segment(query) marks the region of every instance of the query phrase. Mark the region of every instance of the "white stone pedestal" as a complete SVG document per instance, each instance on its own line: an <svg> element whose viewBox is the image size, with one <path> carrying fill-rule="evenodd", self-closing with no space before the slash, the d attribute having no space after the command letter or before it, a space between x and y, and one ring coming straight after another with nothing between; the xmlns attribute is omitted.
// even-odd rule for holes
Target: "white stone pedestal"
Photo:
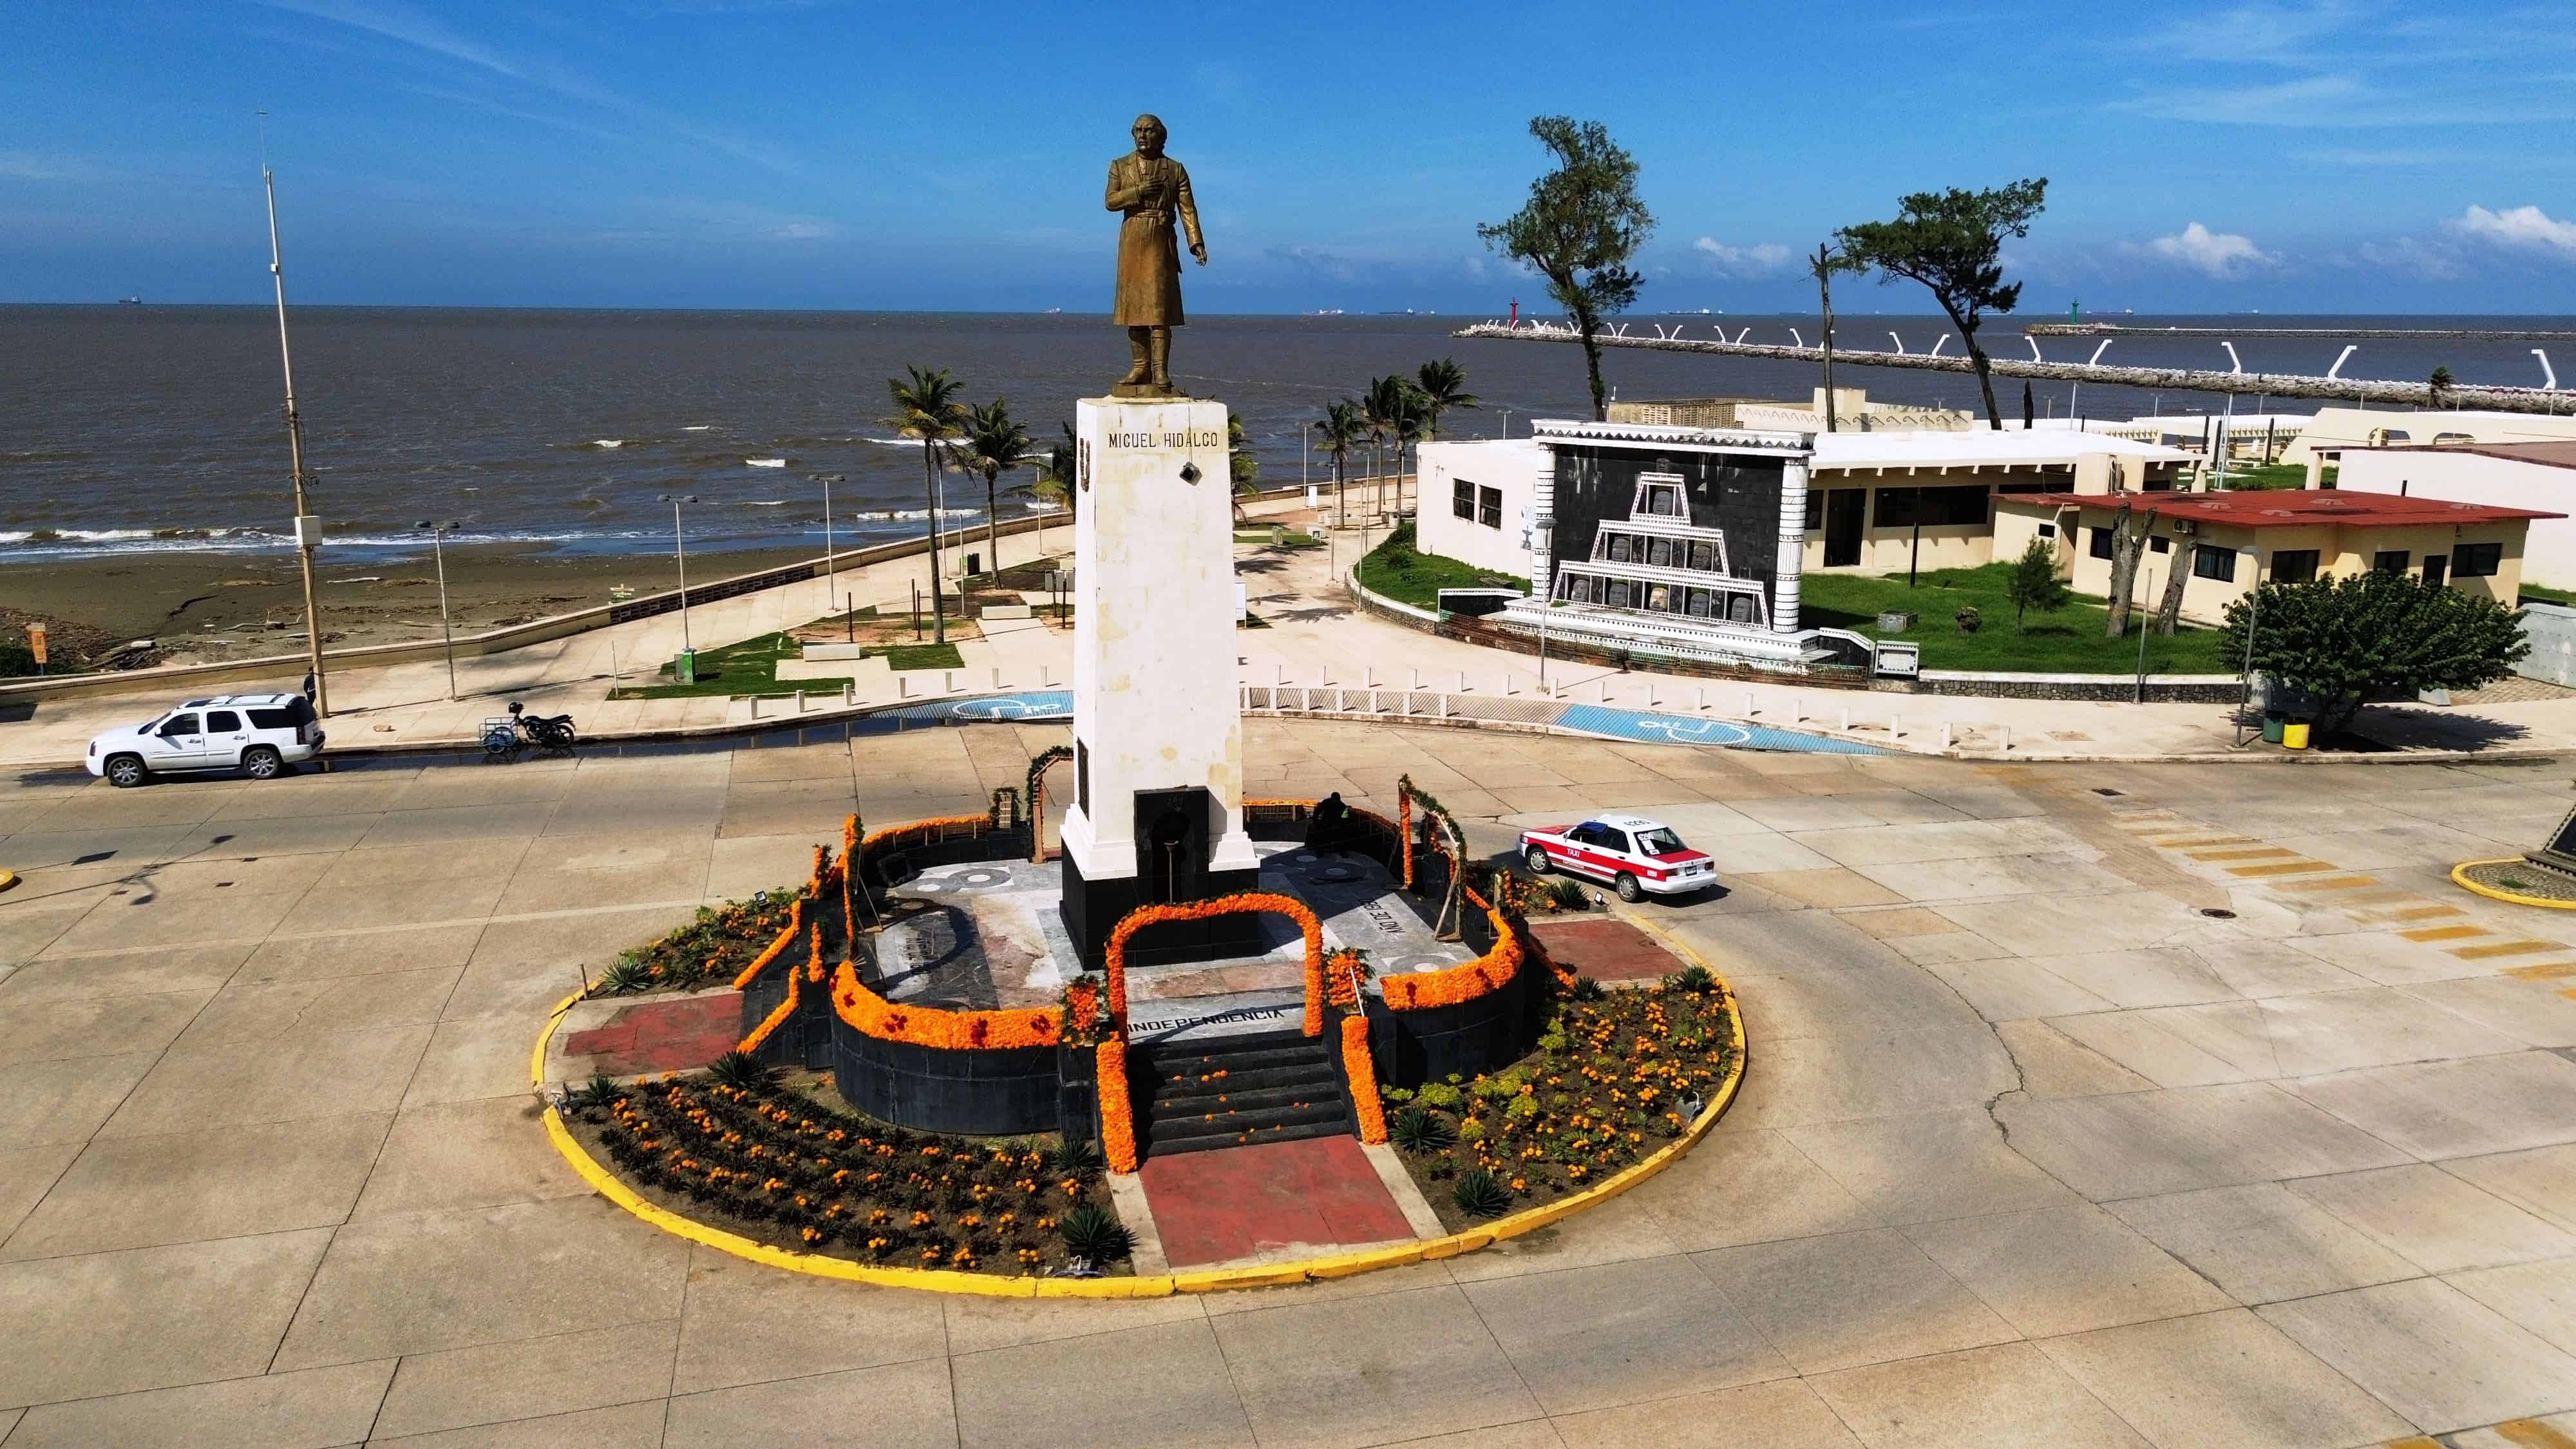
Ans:
<svg viewBox="0 0 2576 1449"><path fill-rule="evenodd" d="M1191 898L1252 887L1259 865L1241 811L1241 735L1226 408L1214 401L1098 399L1078 401L1074 664L1075 799L1061 828L1066 857L1065 920L1088 962L1117 919L1147 899L1159 899L1152 842L1140 862L1139 795L1149 813L1189 806ZM1204 800L1163 793L1203 790Z"/></svg>

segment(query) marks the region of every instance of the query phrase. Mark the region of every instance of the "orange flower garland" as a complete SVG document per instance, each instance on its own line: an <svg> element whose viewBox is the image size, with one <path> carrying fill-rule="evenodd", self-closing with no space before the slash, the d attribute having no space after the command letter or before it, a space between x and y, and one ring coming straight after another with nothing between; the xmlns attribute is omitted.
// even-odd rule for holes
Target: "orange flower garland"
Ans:
<svg viewBox="0 0 2576 1449"><path fill-rule="evenodd" d="M1062 1035L1062 1012L1054 1007L991 1011L956 1011L892 1004L860 982L852 964L844 960L833 975L833 997L836 1014L854 1029L877 1039L948 1049L1007 1049L1058 1045Z"/></svg>
<svg viewBox="0 0 2576 1449"><path fill-rule="evenodd" d="M1114 927L1105 951L1109 1007L1115 1029L1123 1034L1127 1019L1125 948L1130 937L1146 927L1167 922L1203 920L1233 914L1269 912L1287 916L1298 925L1304 940L1306 1036L1320 1036L1326 995L1325 988L1321 923L1310 908L1292 896L1265 892L1243 892L1199 902L1143 906L1129 913Z"/></svg>
<svg viewBox="0 0 2576 1449"><path fill-rule="evenodd" d="M791 902L789 924L734 980L733 985L736 990L747 989L760 974L791 946L803 933L805 902L801 899Z"/></svg>
<svg viewBox="0 0 2576 1449"><path fill-rule="evenodd" d="M1114 1172L1131 1173L1137 1171L1138 1159L1133 1113L1125 1066L1125 1042L1114 1036L1097 1046L1097 1093L1108 1165Z"/></svg>
<svg viewBox="0 0 2576 1449"><path fill-rule="evenodd" d="M1472 961L1441 971L1385 977L1381 987L1388 1008L1401 1011L1460 1004L1504 987L1516 976L1527 954L1516 929L1504 913L1471 892L1469 899L1486 910L1498 936L1493 949Z"/></svg>
<svg viewBox="0 0 2576 1449"><path fill-rule="evenodd" d="M1415 866L1412 828L1412 795L1409 789L1399 788L1399 816L1398 827L1402 860L1401 885L1408 892L1414 887Z"/></svg>
<svg viewBox="0 0 2576 1449"><path fill-rule="evenodd" d="M1360 1138L1364 1143L1383 1144L1389 1139L1368 1040L1368 1024L1364 1015L1354 1014L1343 1018L1341 1025L1341 1052L1360 1131Z"/></svg>

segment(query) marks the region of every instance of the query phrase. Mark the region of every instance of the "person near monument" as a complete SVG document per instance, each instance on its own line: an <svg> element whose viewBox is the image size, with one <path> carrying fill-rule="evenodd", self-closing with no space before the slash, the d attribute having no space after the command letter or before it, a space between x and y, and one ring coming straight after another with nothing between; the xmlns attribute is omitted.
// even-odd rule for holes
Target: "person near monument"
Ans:
<svg viewBox="0 0 2576 1449"><path fill-rule="evenodd" d="M1336 790L1316 805L1310 817L1306 845L1312 851L1340 856L1348 849L1352 828L1349 809Z"/></svg>
<svg viewBox="0 0 2576 1449"><path fill-rule="evenodd" d="M1131 127L1136 150L1110 163L1104 201L1105 210L1122 212L1112 321L1128 330L1132 367L1113 391L1114 396L1179 397L1171 385L1168 361L1171 328L1185 324L1180 285L1179 234L1186 234L1189 252L1202 267L1208 259L1188 175L1181 164L1162 154L1169 132L1156 115L1140 115Z"/></svg>

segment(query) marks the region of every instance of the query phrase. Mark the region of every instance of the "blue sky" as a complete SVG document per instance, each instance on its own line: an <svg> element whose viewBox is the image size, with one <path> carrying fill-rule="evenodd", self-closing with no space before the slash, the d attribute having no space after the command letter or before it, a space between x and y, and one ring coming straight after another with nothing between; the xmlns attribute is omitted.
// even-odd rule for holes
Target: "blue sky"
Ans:
<svg viewBox="0 0 2576 1449"><path fill-rule="evenodd" d="M1105 310L1113 221L1098 208L1102 173L1139 108L1162 113L1193 176L1215 264L1187 278L1194 311L1428 308L1495 314L1537 288L1484 252L1473 229L1514 209L1539 163L1527 118L1556 110L1602 120L1636 155L1658 220L1644 308L1811 308L1795 258L1840 225L1885 215L1904 190L2049 176L2049 211L2007 255L2033 309L2238 310L2576 312L2576 32L2566 2L2464 9L2363 1L2199 6L1848 3L1096 6L426 0L12 0L0 109L0 301L260 301L266 284L254 109L266 106L298 300L342 303ZM1928 312L1917 291L1856 289L1846 306Z"/></svg>

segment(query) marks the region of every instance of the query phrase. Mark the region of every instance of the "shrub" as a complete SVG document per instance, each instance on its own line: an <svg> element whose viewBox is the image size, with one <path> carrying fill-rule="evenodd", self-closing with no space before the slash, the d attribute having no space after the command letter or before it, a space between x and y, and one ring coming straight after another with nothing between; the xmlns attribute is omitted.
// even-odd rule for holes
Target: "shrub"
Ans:
<svg viewBox="0 0 2576 1449"><path fill-rule="evenodd" d="M596 1073L585 1086L567 1092L568 1105L580 1110L607 1109L619 1098L623 1089L607 1075Z"/></svg>
<svg viewBox="0 0 2576 1449"><path fill-rule="evenodd" d="M746 1089L766 1084L771 1078L771 1069L749 1053L737 1050L728 1052L717 1058L709 1069L709 1079L723 1086Z"/></svg>
<svg viewBox="0 0 2576 1449"><path fill-rule="evenodd" d="M1501 1215L1509 1206L1509 1191L1492 1172L1480 1167L1461 1174L1453 1188L1453 1197L1460 1210L1471 1217L1485 1218Z"/></svg>
<svg viewBox="0 0 2576 1449"><path fill-rule="evenodd" d="M1472 1117L1467 1119L1460 1125L1459 1136L1462 1141L1471 1142L1481 1141L1488 1135L1482 1121Z"/></svg>
<svg viewBox="0 0 2576 1449"><path fill-rule="evenodd" d="M1975 605L1964 605L1958 609L1954 615L1954 621L1960 633L1972 635L1978 633L1982 626L1982 616L1980 611Z"/></svg>
<svg viewBox="0 0 2576 1449"><path fill-rule="evenodd" d="M1463 1104L1463 1095L1455 1084L1445 1083L1428 1083L1420 1088L1417 1097L1422 1106L1444 1110L1456 1110Z"/></svg>
<svg viewBox="0 0 2576 1449"><path fill-rule="evenodd" d="M1581 883L1570 879L1561 879L1549 883L1547 887L1547 898L1550 905L1561 911L1583 911L1590 908L1591 898Z"/></svg>
<svg viewBox="0 0 2576 1449"><path fill-rule="evenodd" d="M1578 975L1571 992L1571 999L1579 1003L1596 1003L1605 999L1607 992L1600 982L1586 975Z"/></svg>
<svg viewBox="0 0 2576 1449"><path fill-rule="evenodd" d="M1405 1152L1428 1153L1445 1151L1456 1143L1457 1133L1446 1120L1419 1107L1410 1107L1397 1114L1390 1124L1390 1138L1393 1145Z"/></svg>
<svg viewBox="0 0 2576 1449"><path fill-rule="evenodd" d="M1067 1211L1059 1221L1058 1232L1069 1254L1097 1264L1103 1264L1127 1258L1132 1250L1132 1234L1107 1211L1097 1204L1082 1203Z"/></svg>

